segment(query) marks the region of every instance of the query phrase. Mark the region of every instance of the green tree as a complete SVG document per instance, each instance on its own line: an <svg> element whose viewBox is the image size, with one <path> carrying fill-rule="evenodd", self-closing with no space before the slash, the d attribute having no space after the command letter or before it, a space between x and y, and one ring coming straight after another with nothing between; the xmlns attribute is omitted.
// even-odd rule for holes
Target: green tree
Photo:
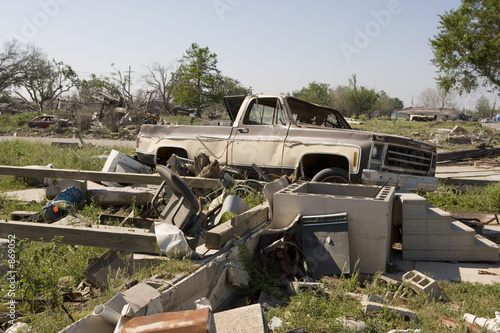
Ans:
<svg viewBox="0 0 500 333"><path fill-rule="evenodd" d="M217 87L216 81L219 77L220 72L217 67L217 54L211 53L208 47L201 48L194 42L183 57L178 73L178 83L175 87L173 93L175 103L182 104L195 108L198 116L200 115L203 108L214 102L214 95L217 95L216 87Z"/></svg>
<svg viewBox="0 0 500 333"><path fill-rule="evenodd" d="M446 90L457 89L460 93L469 92L481 85L489 86L496 90L500 90L500 0L462 0L462 4L458 9L449 11L440 16L439 33L432 38L430 42L434 56L432 63L438 67L439 75L437 79L439 86Z"/></svg>
<svg viewBox="0 0 500 333"><path fill-rule="evenodd" d="M377 99L375 103L374 104L374 110L379 113L380 116L388 116L391 110L392 111L402 109L404 108L404 105L402 101L397 98L392 98L384 91L380 91Z"/></svg>
<svg viewBox="0 0 500 333"><path fill-rule="evenodd" d="M90 78L81 80L78 86L78 93L80 102L84 103L88 103L93 101L97 96L99 92L104 92L111 93L118 88L108 77L99 77L95 74L90 74Z"/></svg>
<svg viewBox="0 0 500 333"><path fill-rule="evenodd" d="M378 98L379 98L379 94L373 89L369 89L363 86L358 87L357 83L357 79L355 74L353 74L351 79L349 79L349 88L346 92L349 107L354 115L359 116L365 113L370 119L375 111L375 104Z"/></svg>
<svg viewBox="0 0 500 333"><path fill-rule="evenodd" d="M214 92L213 97L213 103L221 103L222 97L226 96L235 95L246 95L251 93L251 88L244 87L238 80L225 76L219 74L214 81L214 86L212 90Z"/></svg>
<svg viewBox="0 0 500 333"><path fill-rule="evenodd" d="M476 110L478 117L491 118L492 108L489 101L485 96L481 96L476 102Z"/></svg>
<svg viewBox="0 0 500 333"><path fill-rule="evenodd" d="M329 84L325 83L319 83L315 81L310 82L308 86L298 90L292 92L292 96L313 103L326 106L332 106L332 90Z"/></svg>

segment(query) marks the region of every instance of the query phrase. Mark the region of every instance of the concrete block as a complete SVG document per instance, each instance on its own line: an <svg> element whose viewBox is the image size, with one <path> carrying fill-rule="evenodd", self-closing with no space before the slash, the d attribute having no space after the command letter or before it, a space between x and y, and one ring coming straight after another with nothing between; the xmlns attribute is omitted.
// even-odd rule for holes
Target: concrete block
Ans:
<svg viewBox="0 0 500 333"><path fill-rule="evenodd" d="M105 305L115 311L120 313L124 305L130 304L132 312L134 316L145 316L147 309L147 305L153 300L159 297L161 295L157 290L146 283L140 283L121 293L116 295L109 301Z"/></svg>
<svg viewBox="0 0 500 333"><path fill-rule="evenodd" d="M403 249L403 260L410 260L441 261L500 261L499 252L499 246L480 235L475 235L475 241L474 245L465 246L443 247L442 244L433 244L432 247L413 249Z"/></svg>
<svg viewBox="0 0 500 333"><path fill-rule="evenodd" d="M285 228L292 222L299 213L303 215L315 215L339 213L347 213L349 234L348 238L349 244L350 270L353 271L357 261L359 260L357 268L360 273L373 274L379 271L385 272L386 263L389 258L391 245L392 211L395 192L394 187L384 187L368 185L350 184L317 183L313 182L303 183L299 182L291 185L284 189L274 194L273 217L271 228Z"/></svg>
<svg viewBox="0 0 500 333"><path fill-rule="evenodd" d="M411 288L418 293L422 292L426 294L431 298L437 299L443 295L441 290L439 286L435 280L415 270L405 273L402 277L403 281L410 283Z"/></svg>
<svg viewBox="0 0 500 333"><path fill-rule="evenodd" d="M376 311L383 310L389 312L394 312L402 316L412 319L416 319L416 313L406 308L397 306L390 306L390 305L373 302L365 301L364 303L363 301L364 311L366 313L368 313L372 311Z"/></svg>
<svg viewBox="0 0 500 333"><path fill-rule="evenodd" d="M403 232L410 232L414 230L450 230L450 222L453 220L450 214L438 208L430 206L427 210L425 215L421 216L412 216L404 218L403 228Z"/></svg>
<svg viewBox="0 0 500 333"><path fill-rule="evenodd" d="M215 312L214 316L217 333L245 333L268 332L267 324L260 303L216 313Z"/></svg>
<svg viewBox="0 0 500 333"><path fill-rule="evenodd" d="M306 282L292 281L294 282L289 282L287 289L289 293L289 294L296 295L302 290L315 290L320 292L324 292L324 286L322 283L314 282Z"/></svg>
<svg viewBox="0 0 500 333"><path fill-rule="evenodd" d="M448 247L473 246L475 242L474 239L475 233L473 229L468 227L470 230L463 229L458 225L450 224L450 230L427 230L408 232L403 231L403 251L407 249L423 249L436 247L436 245L443 248Z"/></svg>
<svg viewBox="0 0 500 333"><path fill-rule="evenodd" d="M417 194L409 192L398 192L397 198L401 201L403 209L402 208L403 218L407 217L416 216L420 216L425 215L428 205L427 200Z"/></svg>

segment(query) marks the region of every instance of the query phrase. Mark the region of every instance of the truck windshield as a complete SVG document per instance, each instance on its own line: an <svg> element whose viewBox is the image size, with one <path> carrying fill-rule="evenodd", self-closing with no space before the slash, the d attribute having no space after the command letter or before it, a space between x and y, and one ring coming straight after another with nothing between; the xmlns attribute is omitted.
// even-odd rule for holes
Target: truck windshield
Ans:
<svg viewBox="0 0 500 333"><path fill-rule="evenodd" d="M294 98L287 98L287 103L290 109L293 121L298 125L311 125L334 128L343 128L350 129L350 127L338 110L313 104Z"/></svg>

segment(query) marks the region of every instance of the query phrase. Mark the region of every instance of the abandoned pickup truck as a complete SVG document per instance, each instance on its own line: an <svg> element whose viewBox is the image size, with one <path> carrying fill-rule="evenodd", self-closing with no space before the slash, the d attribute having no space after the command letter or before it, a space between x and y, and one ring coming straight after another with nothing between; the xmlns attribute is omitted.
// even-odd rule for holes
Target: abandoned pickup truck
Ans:
<svg viewBox="0 0 500 333"><path fill-rule="evenodd" d="M251 95L247 96L230 96L223 98L231 121L220 121L208 126L178 125L142 125L136 143L137 158L142 162L151 166L158 164L165 165L172 154L191 160L200 153L205 153L211 159L235 168L246 170L249 176L259 176L252 168L253 163L270 176L278 176L295 174L298 179L317 181L362 183L369 184L387 184L409 190L434 190L437 186L437 180L434 176L437 158L436 150L434 146L402 137L373 133L352 129L340 112L334 109L306 102L290 96L278 95Z"/></svg>

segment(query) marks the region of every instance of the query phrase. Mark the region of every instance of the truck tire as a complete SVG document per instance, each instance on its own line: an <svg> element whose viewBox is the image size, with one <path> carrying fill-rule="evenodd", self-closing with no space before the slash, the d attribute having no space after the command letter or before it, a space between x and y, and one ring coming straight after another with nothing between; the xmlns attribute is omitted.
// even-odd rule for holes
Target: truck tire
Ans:
<svg viewBox="0 0 500 333"><path fill-rule="evenodd" d="M343 183L350 183L349 179L349 175L347 171L347 170L337 167L331 167L322 170L315 175L312 179L311 181L316 182L322 182Z"/></svg>

